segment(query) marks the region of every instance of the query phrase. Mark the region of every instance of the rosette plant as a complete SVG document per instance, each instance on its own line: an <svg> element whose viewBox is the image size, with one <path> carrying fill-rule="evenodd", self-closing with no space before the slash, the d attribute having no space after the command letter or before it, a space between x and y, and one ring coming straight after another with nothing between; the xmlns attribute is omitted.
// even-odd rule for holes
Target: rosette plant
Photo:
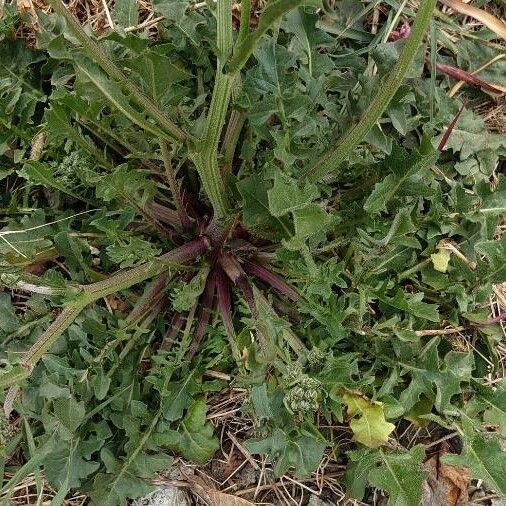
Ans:
<svg viewBox="0 0 506 506"><path fill-rule="evenodd" d="M24 60L28 69L16 100L10 132L17 140L17 178L25 181L23 200L10 203L11 209L38 208L40 213L3 231L2 283L16 293L28 294L28 308L23 318L7 307L7 313L24 339L6 350L6 364L0 378L7 417L18 412L25 422L24 433L13 438L13 445L26 437L29 459L3 488L6 492L24 475L42 466L61 499L74 487L88 492L97 504L119 504L148 490L145 478L169 465L171 452L201 464L211 458L218 444L206 415L205 393L221 386L202 379L211 368L229 372L250 391L250 408L260 422L247 446L251 452L269 454L276 473L310 474L330 445L314 423L318 408L327 417L346 417L361 449L349 455L350 467L367 466L363 483L347 477L355 496L369 483L386 489L398 504L415 504L420 493L422 449L401 453L382 448L398 421L417 410L446 426L443 417L459 417L453 401L471 382L471 359L423 333L427 321L439 324L437 288L426 281L405 285L424 269L447 270L451 254L439 244L445 230L435 230L437 220L454 223L475 204L432 172L440 153L430 142L455 116L454 105L416 131L406 125L406 139L383 151L377 146L389 142L379 126L386 110L403 111L408 103L411 85L405 86L422 51L436 0L420 0L408 36L389 47L396 52L367 63L370 80L360 80L361 51L351 44L339 48L322 21L343 23L339 11L347 2L330 5L311 0L271 0L253 24L251 0L242 0L239 13L230 0L217 0L202 12L185 2L154 0L152 8L164 17L155 40L133 33L140 27L135 2L117 1L112 28L97 38L58 0L48 0L53 13L38 13L36 50L12 40L3 49L11 58L10 68ZM484 295L475 284L476 269L457 278L461 291L451 292L462 308L466 286L478 294L466 304L480 306ZM409 485L379 478L383 464L397 472L403 458L415 477ZM489 237L483 232L471 243L483 252L483 270L496 262ZM21 137L14 130L23 117L23 106L30 118ZM370 347L355 341L366 335L383 336ZM494 192L481 187L480 202L493 202ZM408 364L420 354L424 376ZM460 376L442 370L445 361L461 371ZM448 210L441 202L447 190L454 200ZM437 251L434 263L416 252ZM459 317L440 302L450 321ZM384 332L393 332L396 342L384 340ZM485 283L498 282L495 273Z"/></svg>

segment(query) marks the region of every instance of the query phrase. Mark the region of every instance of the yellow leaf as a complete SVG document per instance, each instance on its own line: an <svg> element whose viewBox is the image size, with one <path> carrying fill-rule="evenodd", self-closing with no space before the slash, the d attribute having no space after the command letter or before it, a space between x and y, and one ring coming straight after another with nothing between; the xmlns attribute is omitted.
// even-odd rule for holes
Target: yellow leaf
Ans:
<svg viewBox="0 0 506 506"><path fill-rule="evenodd" d="M439 249L438 253L431 254L431 260L433 264L434 269L440 272L445 273L447 270L451 254L449 250L441 248L443 249Z"/></svg>
<svg viewBox="0 0 506 506"><path fill-rule="evenodd" d="M343 400L347 405L347 413L352 418L350 421L350 427L354 434L353 440L361 443L370 448L375 448L387 443L388 437L396 427L385 420L383 404L379 402L375 402L371 401L359 394L350 392L346 392L343 396Z"/></svg>

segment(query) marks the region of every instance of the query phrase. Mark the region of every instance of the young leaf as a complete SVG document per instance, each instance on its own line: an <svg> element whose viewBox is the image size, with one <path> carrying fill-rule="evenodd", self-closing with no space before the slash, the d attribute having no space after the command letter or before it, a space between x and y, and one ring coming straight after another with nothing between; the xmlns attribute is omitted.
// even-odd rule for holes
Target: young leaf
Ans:
<svg viewBox="0 0 506 506"><path fill-rule="evenodd" d="M296 181L291 179L280 171L277 171L274 176L274 183L272 188L268 190L268 199L270 212L273 216L278 218L286 214L303 208L318 197L318 191L315 185L311 184L306 184L304 188L299 188Z"/></svg>

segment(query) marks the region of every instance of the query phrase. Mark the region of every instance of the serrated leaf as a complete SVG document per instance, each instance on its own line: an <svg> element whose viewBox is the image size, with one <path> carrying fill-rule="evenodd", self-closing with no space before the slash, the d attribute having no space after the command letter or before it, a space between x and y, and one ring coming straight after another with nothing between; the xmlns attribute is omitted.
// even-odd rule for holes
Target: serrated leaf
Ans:
<svg viewBox="0 0 506 506"><path fill-rule="evenodd" d="M193 400L193 396L200 391L200 387L196 382L194 378L194 373L190 373L183 379L177 382L172 382L167 388L166 392L163 392L163 414L165 419L169 421L175 421L182 417L184 410L190 406Z"/></svg>
<svg viewBox="0 0 506 506"><path fill-rule="evenodd" d="M67 489L79 487L85 479L99 469L100 466L98 462L90 461L83 458L83 449L80 444L80 441L55 441L55 445L53 449L44 460L44 468L45 476L52 485L56 487L66 486Z"/></svg>
<svg viewBox="0 0 506 506"><path fill-rule="evenodd" d="M274 463L274 471L277 476L280 476L293 467L295 477L305 477L315 470L319 463L326 445L318 438L311 434L307 433L295 435L289 435L280 429L276 429L272 435L265 438L256 440L252 439L246 441L245 446L252 453L265 454L269 456Z"/></svg>
<svg viewBox="0 0 506 506"><path fill-rule="evenodd" d="M188 283L176 286L172 294L172 302L174 310L179 312L188 310L193 306L205 289L206 282L209 272L209 266L205 266L199 270L195 276Z"/></svg>
<svg viewBox="0 0 506 506"><path fill-rule="evenodd" d="M372 469L369 473L369 480L370 484L386 491L389 496L388 506L419 506L422 498L422 486L425 479L425 474L422 469L422 462L426 452L421 445L413 448L407 453L389 453L379 450L382 466Z"/></svg>
<svg viewBox="0 0 506 506"><path fill-rule="evenodd" d="M413 371L411 383L400 396L400 401L409 411L419 399L420 394L432 396L433 384L437 387L434 401L436 409L441 413L456 414L456 408L452 407L451 402L453 396L461 393L461 382L470 381L474 364L473 354L466 352L449 351L441 361L439 357L438 348L441 339L435 336L422 350L419 354L416 363L416 367Z"/></svg>
<svg viewBox="0 0 506 506"><path fill-rule="evenodd" d="M288 249L297 250L303 247L307 239L325 231L326 231L331 221L330 217L321 205L315 203L313 204L309 204L299 209L292 211L294 222L295 234L288 240L283 242Z"/></svg>
<svg viewBox="0 0 506 506"><path fill-rule="evenodd" d="M281 218L276 218L269 212L268 193L268 184L257 176L252 176L243 179L237 183L237 188L243 200L242 203L243 221L246 227L263 237L274 238L278 238L289 235L289 230Z"/></svg>
<svg viewBox="0 0 506 506"><path fill-rule="evenodd" d="M165 133L149 121L145 116L130 105L128 96L124 94L120 86L116 83L108 78L97 65L87 60L82 60L77 65L80 76L85 78L99 90L107 102L123 114L128 119L146 131L152 134L157 138L165 138Z"/></svg>
<svg viewBox="0 0 506 506"><path fill-rule="evenodd" d="M382 295L378 296L380 301L399 310L405 311L407 313L426 320L435 322L439 322L440 319L437 305L423 302L424 294L422 293L414 294L409 296L401 290L398 290L393 298L387 297Z"/></svg>
<svg viewBox="0 0 506 506"><path fill-rule="evenodd" d="M29 161L24 164L23 169L18 173L33 184L41 184L51 188L57 189L82 201L82 197L72 189L63 184L58 179L54 177L53 170L46 164L36 161Z"/></svg>
<svg viewBox="0 0 506 506"><path fill-rule="evenodd" d="M269 209L272 215L276 217L280 217L291 212L304 208L312 201L318 197L318 191L315 185L311 184L307 184L302 188L298 185L296 181L283 174L281 171L276 171L274 179L273 187L268 190L268 195Z"/></svg>
<svg viewBox="0 0 506 506"><path fill-rule="evenodd" d="M354 433L353 439L371 448L375 448L383 444L387 443L389 435L393 432L395 426L385 420L384 409L382 403L370 401L359 394L347 392L343 394L343 399L347 406L348 415L353 418L350 421L350 427Z"/></svg>
<svg viewBox="0 0 506 506"><path fill-rule="evenodd" d="M443 458L444 462L451 465L461 466L469 469L473 478L482 480L499 494L506 494L506 452L502 449L498 439L492 435L488 436L469 432L465 433L464 442L464 448L461 455L455 455L445 454Z"/></svg>
<svg viewBox="0 0 506 506"><path fill-rule="evenodd" d="M408 154L404 149L394 146L391 154L385 160L381 166L392 172L388 175L380 182L376 184L374 189L367 199L364 205L364 209L369 213L373 215L378 214L381 210L385 209L387 205L399 192L403 191L417 180L422 177L427 170L434 165L438 158L438 153L429 142L424 142L418 151L412 154Z"/></svg>

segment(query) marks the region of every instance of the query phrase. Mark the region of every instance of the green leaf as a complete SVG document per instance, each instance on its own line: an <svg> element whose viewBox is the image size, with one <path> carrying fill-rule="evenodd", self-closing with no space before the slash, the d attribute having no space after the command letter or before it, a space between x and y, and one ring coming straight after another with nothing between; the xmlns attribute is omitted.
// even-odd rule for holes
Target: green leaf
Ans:
<svg viewBox="0 0 506 506"><path fill-rule="evenodd" d="M96 197L108 202L118 198L122 199L127 202L131 202L136 207L144 207L153 197L156 191L155 183L143 173L134 169L126 163L119 166L111 173L104 177L96 187Z"/></svg>
<svg viewBox="0 0 506 506"><path fill-rule="evenodd" d="M157 247L152 243L144 240L138 237L130 237L127 242L118 243L112 244L106 247L108 257L115 263L119 264L120 268L125 268L140 264L153 259L161 253L162 249Z"/></svg>
<svg viewBox="0 0 506 506"><path fill-rule="evenodd" d="M75 432L84 419L85 413L84 402L78 402L72 397L67 398L61 398L53 401L53 408L55 416L63 425L71 433Z"/></svg>
<svg viewBox="0 0 506 506"><path fill-rule="evenodd" d="M290 10L301 5L313 5L320 7L320 2L316 0L271 0L262 11L257 28L242 40L235 49L233 58L231 60L227 70L232 74L240 70L246 63L263 34L281 17Z"/></svg>
<svg viewBox="0 0 506 506"><path fill-rule="evenodd" d="M168 57L160 53L165 46L161 45L156 47L156 51L144 51L138 56L127 61L128 66L139 76L144 91L158 103L163 104L174 101L174 97L179 97L181 93L175 89L174 84L184 80L191 79L192 75L183 69L182 65L177 65L171 61ZM171 46L167 45L166 51L170 50Z"/></svg>
<svg viewBox="0 0 506 506"><path fill-rule="evenodd" d="M435 407L440 413L457 414L457 409L451 405L451 398L461 392L461 383L470 381L474 365L473 354L465 352L449 351L442 361L439 357L438 348L441 338L435 337L423 348L418 357L413 371L411 384L400 396L400 401L407 410L411 409L418 400L420 394L424 393L430 397L432 393L432 385L436 385Z"/></svg>
<svg viewBox="0 0 506 506"><path fill-rule="evenodd" d="M65 486L67 489L79 487L84 481L89 476L99 469L99 463L83 459L85 449L79 440L77 441L55 441L54 446L43 462L45 475L48 480L53 486L58 487Z"/></svg>
<svg viewBox="0 0 506 506"><path fill-rule="evenodd" d="M95 476L93 484L93 489L90 494L91 497L95 503L105 506L116 506L126 504L126 499L135 499L145 495L153 490L153 486L148 484L146 481L127 470L122 470L121 463L110 450L103 448L101 451L101 458L106 464L108 473L100 473Z"/></svg>
<svg viewBox="0 0 506 506"><path fill-rule="evenodd" d="M353 439L371 448L375 448L388 442L388 437L396 427L385 420L384 410L382 403L370 401L359 394L347 392L343 395L343 399L347 406L347 413L351 417L350 426L354 434Z"/></svg>
<svg viewBox="0 0 506 506"><path fill-rule="evenodd" d="M194 373L190 373L183 379L177 382L173 382L168 386L167 391L163 393L163 414L165 419L169 421L174 421L179 419L183 416L183 411L189 407L193 401L193 396L201 390L194 378Z"/></svg>
<svg viewBox="0 0 506 506"><path fill-rule="evenodd" d="M268 190L268 195L269 209L272 215L278 218L288 213L305 208L307 205L318 197L319 193L315 185L311 184L307 184L302 188L299 187L296 181L291 179L280 171L277 171L274 176L274 183L272 188Z"/></svg>
<svg viewBox="0 0 506 506"><path fill-rule="evenodd" d="M294 250L302 248L307 239L326 231L331 221L330 217L321 205L314 203L293 211L295 234L288 241L284 241L284 245L288 248Z"/></svg>
<svg viewBox="0 0 506 506"><path fill-rule="evenodd" d="M116 0L114 7L111 13L113 20L117 23L123 28L131 27L137 25L139 21L139 16L137 4L137 0Z"/></svg>
<svg viewBox="0 0 506 506"><path fill-rule="evenodd" d="M488 280L493 283L500 283L506 281L506 263L504 260L506 257L506 235L503 235L500 239L496 240L478 242L475 246L476 251L480 254L485 256L488 261L486 262L483 260L479 259L478 264L478 272L482 281Z"/></svg>
<svg viewBox="0 0 506 506"><path fill-rule="evenodd" d="M181 312L182 311L189 310L195 303L203 292L205 288L206 281L209 273L209 266L205 266L199 270L189 283L184 284L175 287L172 293L172 302L174 310Z"/></svg>
<svg viewBox="0 0 506 506"><path fill-rule="evenodd" d="M272 435L265 438L257 440L252 439L245 441L245 447L252 453L267 454L274 463L274 471L277 477L286 473L290 468L294 468L294 475L297 477L306 477L317 468L326 445L323 441L312 434L305 432L295 435L289 435L280 429L276 429Z"/></svg>
<svg viewBox="0 0 506 506"><path fill-rule="evenodd" d="M214 433L214 429L211 423L206 420L207 406L205 402L201 400L196 400L190 407L185 417L179 426L177 431L171 430L161 433L156 434L154 440L158 445L166 447L181 454L190 460L198 464L203 464L209 461L220 447L219 442Z"/></svg>
<svg viewBox="0 0 506 506"><path fill-rule="evenodd" d="M262 384L263 385L256 385L251 388L251 400L253 404L256 416L260 419L264 418L269 419L273 418L273 413L271 407L266 385Z"/></svg>
<svg viewBox="0 0 506 506"><path fill-rule="evenodd" d="M457 466L465 467L469 469L473 478L482 480L499 494L506 494L506 453L501 447L499 440L491 434L490 436L473 433L470 430L465 433L464 442L464 448L461 455L444 454L443 458L443 462Z"/></svg>
<svg viewBox="0 0 506 506"><path fill-rule="evenodd" d="M7 334L13 332L18 329L20 324L19 320L14 311L12 304L10 295L7 293L0 293L0 332Z"/></svg>
<svg viewBox="0 0 506 506"><path fill-rule="evenodd" d="M426 176L428 171L436 162L438 158L438 152L432 146L430 142L426 140L421 146L419 150L412 154L408 154L404 149L394 146L391 154L385 160L381 166L393 173L388 175L380 182L376 184L374 189L367 199L364 205L364 209L369 213L373 215L378 214L381 210L385 209L389 203L397 194L402 193L409 192L412 185L422 181Z"/></svg>
<svg viewBox="0 0 506 506"><path fill-rule="evenodd" d="M425 475L422 469L422 464L425 454L422 445L413 447L408 453L389 453L379 450L382 466L372 469L369 473L369 480L370 484L386 491L389 495L388 506L419 506L422 498L422 486L425 479Z"/></svg>
<svg viewBox="0 0 506 506"><path fill-rule="evenodd" d="M401 290L398 290L393 298L387 297L383 295L379 295L379 300L384 303L392 307L422 319L434 322L439 322L440 318L437 305L423 302L424 294L422 293L408 295Z"/></svg>
<svg viewBox="0 0 506 506"><path fill-rule="evenodd" d="M500 432L504 436L506 436L506 380L502 380L496 387L494 390L490 388L481 385L477 387L477 397L485 409L483 416L483 420L485 424L498 427Z"/></svg>
<svg viewBox="0 0 506 506"><path fill-rule="evenodd" d="M157 138L165 138L165 133L153 124L141 113L130 105L128 96L123 93L120 86L108 78L106 74L96 65L88 60L82 60L77 65L78 71L78 75L81 79L85 79L99 90L105 99L128 119L146 131L152 134Z"/></svg>
<svg viewBox="0 0 506 506"><path fill-rule="evenodd" d="M243 221L246 227L258 234L264 237L273 238L278 238L290 235L289 229L282 219L273 217L269 210L268 195L268 183L264 181L257 176L252 176L240 180L237 184L238 190L242 198L242 203Z"/></svg>

